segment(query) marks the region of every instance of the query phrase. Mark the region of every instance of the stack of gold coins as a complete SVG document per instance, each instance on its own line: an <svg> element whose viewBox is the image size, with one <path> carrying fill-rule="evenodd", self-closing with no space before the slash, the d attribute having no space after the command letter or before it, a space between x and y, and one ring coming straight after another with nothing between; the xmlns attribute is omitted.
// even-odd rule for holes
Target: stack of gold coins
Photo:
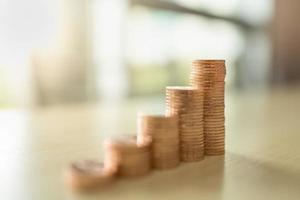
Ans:
<svg viewBox="0 0 300 200"><path fill-rule="evenodd" d="M106 140L104 145L105 145L106 156L111 158L106 158L106 161L109 160L117 163L118 167L118 174L122 177L135 177L142 176L148 174L151 170L151 142L144 140L139 140L134 136L126 136L128 137L123 137L112 139Z"/></svg>
<svg viewBox="0 0 300 200"><path fill-rule="evenodd" d="M202 160L204 156L204 145L203 122L203 91L192 87L166 87L166 104L167 108L166 113L167 116L178 116L179 122L180 148L180 157L183 162L193 162Z"/></svg>
<svg viewBox="0 0 300 200"><path fill-rule="evenodd" d="M177 116L168 116L170 117L155 115L148 115L138 114L138 135L142 135L144 137L152 137L152 164L154 168L159 169L168 169L173 168L178 166L180 162L179 151L179 139L178 124L178 120Z"/></svg>
<svg viewBox="0 0 300 200"><path fill-rule="evenodd" d="M225 152L225 119L224 110L225 106L224 102L225 82L226 69L224 60L197 60L192 63L192 69L190 77L190 82L191 86L203 89L205 97L204 98L204 115L205 151L205 155L223 155Z"/></svg>
<svg viewBox="0 0 300 200"><path fill-rule="evenodd" d="M85 160L87 161L80 161L72 163L68 169L66 174L66 178L67 184L68 184L74 189L82 191L93 189L104 186L112 182L115 178L115 176L117 172L117 167L112 165L108 166L100 162L89 160Z"/></svg>

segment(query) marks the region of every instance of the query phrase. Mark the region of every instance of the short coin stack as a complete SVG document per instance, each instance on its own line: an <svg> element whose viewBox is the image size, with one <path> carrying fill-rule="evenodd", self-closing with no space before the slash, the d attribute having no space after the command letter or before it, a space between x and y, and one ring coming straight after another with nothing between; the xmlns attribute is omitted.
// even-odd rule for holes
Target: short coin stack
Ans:
<svg viewBox="0 0 300 200"><path fill-rule="evenodd" d="M112 182L115 178L116 173L117 171L117 167L112 165L108 166L100 162L88 160L84 160L86 161L81 161L72 163L67 171L66 177L69 184L70 185L71 185L73 189L80 190L88 190L93 189L96 187L104 186Z"/></svg>
<svg viewBox="0 0 300 200"><path fill-rule="evenodd" d="M152 139L152 164L154 168L159 169L166 169L173 168L179 165L180 161L179 152L179 139L178 124L178 120L177 116L168 116L170 117L155 115L148 115L138 114L138 135L142 135L144 137L149 135Z"/></svg>
<svg viewBox="0 0 300 200"><path fill-rule="evenodd" d="M203 89L205 94L204 101L204 118L205 148L205 155L223 155L225 152L225 117L224 113L225 103L224 105L225 79L226 72L225 65L225 60L197 60L192 63L192 69L190 77L190 82L191 86Z"/></svg>
<svg viewBox="0 0 300 200"><path fill-rule="evenodd" d="M192 87L166 87L166 116L178 116L179 121L180 149L180 157L183 162L190 162L199 161L204 158L204 148L203 119L203 91Z"/></svg>
<svg viewBox="0 0 300 200"><path fill-rule="evenodd" d="M137 177L142 176L148 174L151 170L151 149L150 142L141 140L137 141L137 138L133 136L129 136L121 138L114 139L110 139L105 142L105 150L107 155L111 154L110 155L110 160L117 162L118 168L118 172L121 177Z"/></svg>

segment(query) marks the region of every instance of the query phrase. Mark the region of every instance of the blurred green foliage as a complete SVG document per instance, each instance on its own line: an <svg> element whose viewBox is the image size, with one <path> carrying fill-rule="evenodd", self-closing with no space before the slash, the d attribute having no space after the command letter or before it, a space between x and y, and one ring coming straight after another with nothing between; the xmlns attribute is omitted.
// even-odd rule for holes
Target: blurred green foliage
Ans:
<svg viewBox="0 0 300 200"><path fill-rule="evenodd" d="M130 96L136 96L159 95L163 95L165 92L165 87L169 85L188 85L188 78L189 68L185 66L180 64L180 62L176 62L172 61L165 65L154 64L145 66L129 65L130 89Z"/></svg>

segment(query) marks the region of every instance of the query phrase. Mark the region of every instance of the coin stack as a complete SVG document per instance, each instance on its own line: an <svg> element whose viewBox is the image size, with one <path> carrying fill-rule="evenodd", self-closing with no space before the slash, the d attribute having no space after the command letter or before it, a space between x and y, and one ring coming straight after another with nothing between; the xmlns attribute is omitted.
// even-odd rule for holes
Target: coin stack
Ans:
<svg viewBox="0 0 300 200"><path fill-rule="evenodd" d="M68 169L66 174L66 178L67 184L69 184L73 189L83 191L87 190L94 189L98 187L104 186L112 182L115 178L115 177L117 170L116 166L111 165L109 166L103 164L103 163L95 161L90 160L86 160L84 161L80 161L72 163Z"/></svg>
<svg viewBox="0 0 300 200"><path fill-rule="evenodd" d="M167 106L166 115L169 116L178 116L179 122L180 148L180 157L183 162L193 162L202 160L204 157L204 145L203 122L203 91L192 87L166 87L166 108Z"/></svg>
<svg viewBox="0 0 300 200"><path fill-rule="evenodd" d="M225 119L224 110L225 106L224 102L225 82L226 69L224 60L197 60L192 63L192 69L190 77L190 82L191 86L203 89L204 91L204 118L205 148L205 155L223 155L225 152Z"/></svg>
<svg viewBox="0 0 300 200"><path fill-rule="evenodd" d="M134 136L128 136L126 137L118 138L106 140L104 146L105 144L105 149L106 153L111 161L116 162L118 166L118 172L121 177L137 177L145 175L149 173L151 169L151 145L149 141L143 140L139 140Z"/></svg>
<svg viewBox="0 0 300 200"><path fill-rule="evenodd" d="M138 135L142 135L143 137L147 136L152 138L152 164L154 168L159 169L168 169L173 168L178 166L180 162L179 151L179 139L178 124L178 120L177 116L170 116L150 115L138 114Z"/></svg>

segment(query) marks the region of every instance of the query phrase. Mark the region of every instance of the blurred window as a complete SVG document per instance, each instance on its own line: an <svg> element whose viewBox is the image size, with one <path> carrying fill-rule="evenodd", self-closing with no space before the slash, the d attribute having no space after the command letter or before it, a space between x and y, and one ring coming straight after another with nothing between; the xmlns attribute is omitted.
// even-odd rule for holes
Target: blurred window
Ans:
<svg viewBox="0 0 300 200"><path fill-rule="evenodd" d="M29 59L33 49L40 47L48 46L52 44L58 28L59 18L58 20L59 0L0 0L0 80L0 107L15 106L28 103L31 99L30 94L31 87L30 74L31 70L29 66Z"/></svg>
<svg viewBox="0 0 300 200"><path fill-rule="evenodd" d="M228 68L227 85L228 87L238 84L248 79L254 80L259 79L266 80L267 66L270 53L267 38L264 34L252 34L258 29L267 23L272 13L272 0L215 0L217 1L203 0L132 0L133 3L129 11L129 20L126 38L126 62L129 73L130 87L130 95L161 94L164 90L164 86L172 84L181 85L188 84L188 75L190 68L188 61L200 58L217 58L226 59ZM244 69L240 66L250 67L248 59L256 59L257 63L255 67L256 71L249 69ZM260 49L260 56L253 51ZM243 76L252 76L252 78L245 77ZM250 74L247 72L253 72L254 74Z"/></svg>
<svg viewBox="0 0 300 200"><path fill-rule="evenodd" d="M179 85L188 84L188 75L190 68L188 61L199 58L225 58L228 62L228 66L233 66L243 50L243 33L235 26L230 23L222 21L211 20L193 15L159 10L137 6L135 6L131 9L130 16L130 23L128 33L126 49L131 81L131 94L135 95L139 95L158 93L164 91L164 86L172 84ZM155 76L155 81L152 80ZM228 78L229 83L231 78Z"/></svg>

